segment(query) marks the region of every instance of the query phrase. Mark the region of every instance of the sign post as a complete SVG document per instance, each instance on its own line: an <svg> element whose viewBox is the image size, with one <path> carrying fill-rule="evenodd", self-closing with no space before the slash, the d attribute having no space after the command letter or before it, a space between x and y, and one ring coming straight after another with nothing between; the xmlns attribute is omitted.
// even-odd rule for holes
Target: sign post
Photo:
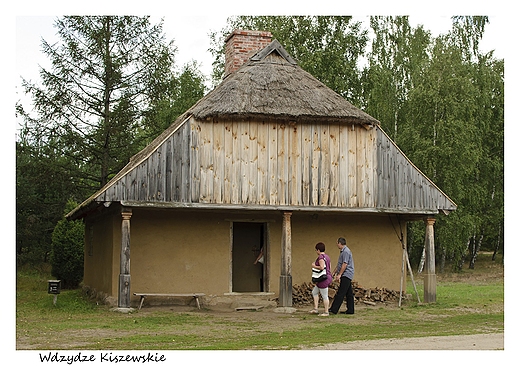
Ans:
<svg viewBox="0 0 520 366"><path fill-rule="evenodd" d="M61 286L61 281L59 280L48 280L48 294L54 294L53 305L56 305L57 301L57 295L60 294Z"/></svg>

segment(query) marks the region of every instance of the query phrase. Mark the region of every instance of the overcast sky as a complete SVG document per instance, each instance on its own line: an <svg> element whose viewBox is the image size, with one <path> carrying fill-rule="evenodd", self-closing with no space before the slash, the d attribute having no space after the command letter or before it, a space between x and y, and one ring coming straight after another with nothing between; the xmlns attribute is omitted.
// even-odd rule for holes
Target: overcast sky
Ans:
<svg viewBox="0 0 520 366"><path fill-rule="evenodd" d="M164 30L168 40L173 39L175 44L178 48L177 63L179 67L192 60L199 62L203 73L208 77L211 72L213 59L208 50L210 45L208 34L212 31L219 31L226 25L226 19L231 15L217 14L212 16L204 15L164 15ZM38 64L48 65L48 61L41 51L41 38L51 43L56 40L56 30L53 26L56 16L16 16L16 74L32 80L38 79ZM485 38L482 43L483 50L495 49L496 57L504 58L504 24L498 16L492 16L485 33ZM451 28L450 16L428 16L412 15L409 20L413 26L422 24L434 34L445 33ZM360 20L368 19L368 16L358 16ZM153 18L152 22L158 21L160 17Z"/></svg>

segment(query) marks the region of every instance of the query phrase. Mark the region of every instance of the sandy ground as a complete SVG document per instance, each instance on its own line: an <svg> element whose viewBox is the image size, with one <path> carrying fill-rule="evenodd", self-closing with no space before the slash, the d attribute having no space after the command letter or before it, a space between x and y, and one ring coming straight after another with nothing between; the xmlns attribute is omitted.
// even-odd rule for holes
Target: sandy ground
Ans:
<svg viewBox="0 0 520 366"><path fill-rule="evenodd" d="M493 333L491 334L468 335L458 336L438 336L418 338L392 339L365 341L356 341L345 343L330 344L314 348L315 349L330 350L334 349L339 350L504 350L504 333Z"/></svg>

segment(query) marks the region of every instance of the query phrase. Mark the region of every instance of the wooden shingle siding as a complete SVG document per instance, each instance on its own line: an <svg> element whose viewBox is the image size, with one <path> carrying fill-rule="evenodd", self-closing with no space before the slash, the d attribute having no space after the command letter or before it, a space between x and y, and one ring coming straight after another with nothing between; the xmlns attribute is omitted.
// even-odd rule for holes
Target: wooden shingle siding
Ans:
<svg viewBox="0 0 520 366"><path fill-rule="evenodd" d="M289 122L259 121L232 121L202 122L191 118L151 153L148 157L104 191L96 200L101 201L123 201L195 203L226 205L259 205L345 208L402 209L411 211L454 208L453 203L427 178L415 167L379 127L366 128L361 125L348 125L336 123L297 124Z"/></svg>

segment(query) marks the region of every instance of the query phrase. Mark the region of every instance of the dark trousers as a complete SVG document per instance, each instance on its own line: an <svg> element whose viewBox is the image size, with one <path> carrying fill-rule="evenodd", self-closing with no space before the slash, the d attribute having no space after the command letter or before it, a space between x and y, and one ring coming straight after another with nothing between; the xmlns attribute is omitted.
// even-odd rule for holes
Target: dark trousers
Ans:
<svg viewBox="0 0 520 366"><path fill-rule="evenodd" d="M346 297L346 303L347 308L346 313L349 314L354 314L354 298L352 284L350 279L344 276L340 277L340 284L329 311L334 314L338 313L345 297Z"/></svg>

